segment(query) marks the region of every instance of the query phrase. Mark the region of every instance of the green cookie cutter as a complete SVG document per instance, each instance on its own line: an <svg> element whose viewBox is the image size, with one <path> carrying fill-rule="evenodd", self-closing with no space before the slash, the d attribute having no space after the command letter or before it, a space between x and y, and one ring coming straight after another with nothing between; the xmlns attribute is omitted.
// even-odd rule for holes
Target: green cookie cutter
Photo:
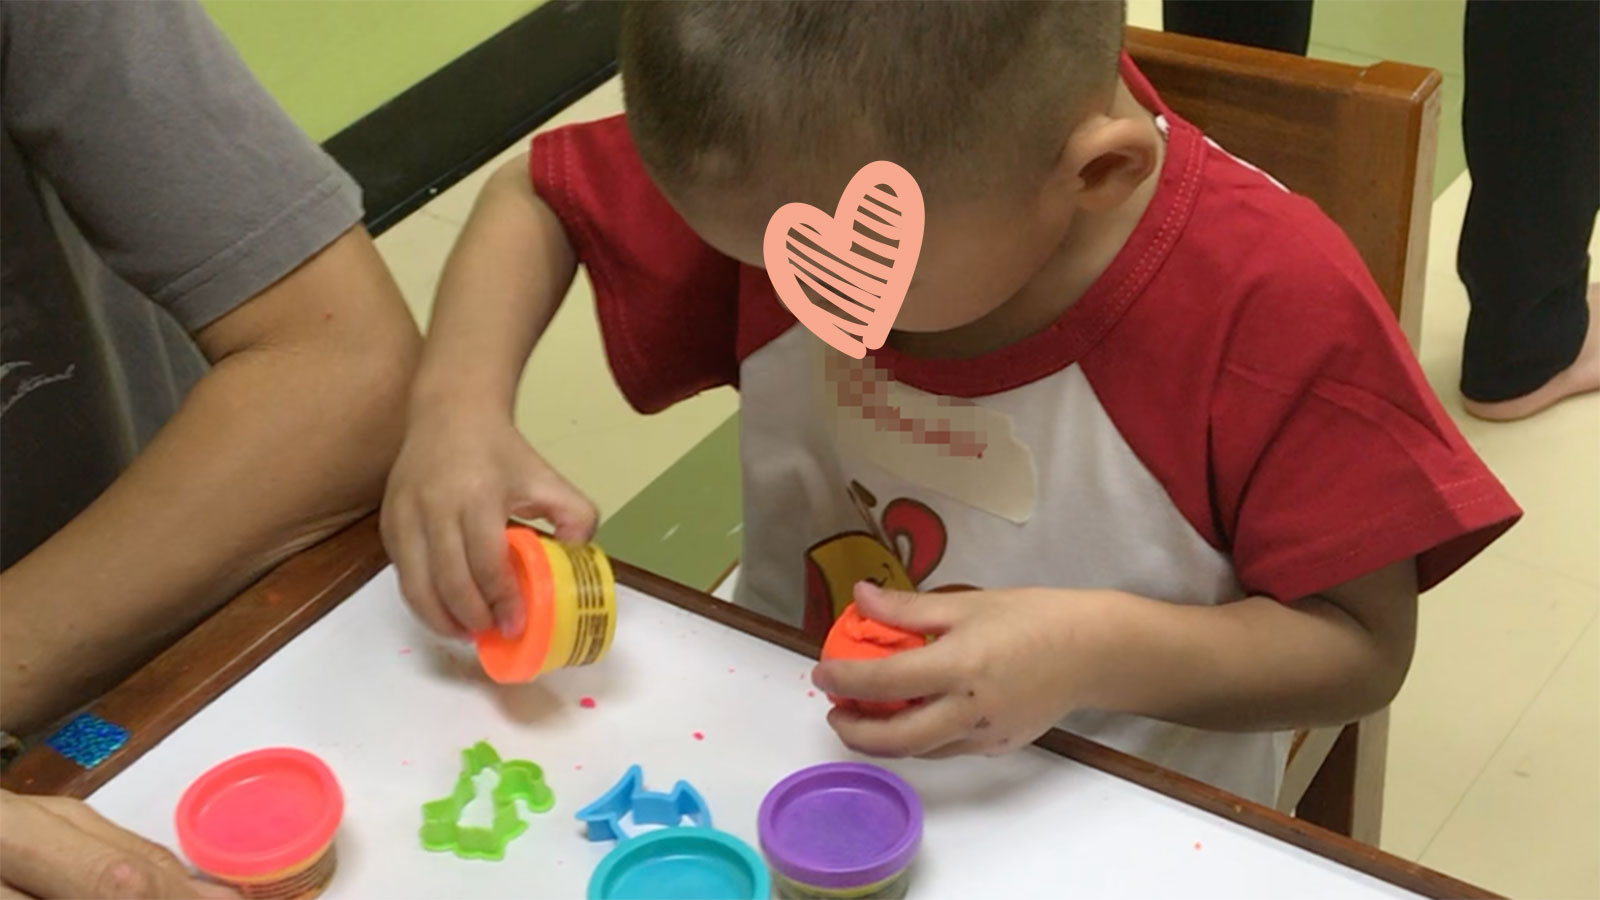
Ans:
<svg viewBox="0 0 1600 900"><path fill-rule="evenodd" d="M553 808L555 800L539 766L528 760L503 760L487 741L480 741L462 752L462 770L451 795L422 805L423 822L420 832L421 845L428 851L441 852L453 851L460 859L502 860L506 846L528 827L516 810L516 801L520 799L531 814L542 814ZM459 822L462 813L477 795L474 778L486 770L494 770L499 778L491 794L494 810L492 823L489 827L463 826Z"/></svg>

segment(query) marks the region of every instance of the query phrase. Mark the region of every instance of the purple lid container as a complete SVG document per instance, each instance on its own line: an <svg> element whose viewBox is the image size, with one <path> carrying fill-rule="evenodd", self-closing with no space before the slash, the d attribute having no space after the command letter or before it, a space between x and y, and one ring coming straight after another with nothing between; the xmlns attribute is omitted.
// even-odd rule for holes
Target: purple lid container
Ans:
<svg viewBox="0 0 1600 900"><path fill-rule="evenodd" d="M922 835L923 809L915 790L899 776L882 768L864 763L831 763L806 768L785 778L768 793L760 808L758 826L760 845L772 869L791 881L818 888L843 889L862 887L891 879L909 866L918 849Z"/></svg>

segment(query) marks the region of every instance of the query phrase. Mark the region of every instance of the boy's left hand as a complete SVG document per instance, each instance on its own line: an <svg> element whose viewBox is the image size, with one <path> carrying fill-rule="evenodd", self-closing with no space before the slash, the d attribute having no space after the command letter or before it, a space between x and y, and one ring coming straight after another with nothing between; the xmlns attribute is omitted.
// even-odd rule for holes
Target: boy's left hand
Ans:
<svg viewBox="0 0 1600 900"><path fill-rule="evenodd" d="M919 704L887 718L875 718L835 707L828 720L848 748L873 756L938 758L963 754L994 755L1026 745L1083 704L1095 671L1092 641L1083 640L1082 624L1093 619L1091 608L1112 597L1111 592L1022 589L923 594L885 590L866 582L855 586L854 601L867 618L938 637L926 647L871 661L831 660L819 664L812 677L818 688L832 695L870 701L921 700Z"/></svg>

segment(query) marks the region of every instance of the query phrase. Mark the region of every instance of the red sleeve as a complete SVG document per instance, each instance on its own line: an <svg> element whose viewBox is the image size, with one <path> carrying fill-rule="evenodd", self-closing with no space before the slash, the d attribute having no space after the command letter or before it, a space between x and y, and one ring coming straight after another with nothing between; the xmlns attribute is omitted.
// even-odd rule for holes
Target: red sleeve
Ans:
<svg viewBox="0 0 1600 900"><path fill-rule="evenodd" d="M531 145L530 172L535 191L555 211L592 282L605 349L614 375L627 400L640 412L655 412L706 389L737 382L736 334L739 285L739 264L711 249L683 222L649 178L631 140L623 115L537 134Z"/></svg>
<svg viewBox="0 0 1600 900"><path fill-rule="evenodd" d="M1415 556L1421 590L1431 588L1482 550L1515 522L1522 512L1465 441L1434 396L1373 282L1340 237L1335 247L1307 247L1306 278L1289 287L1264 287L1236 310L1211 402L1211 451L1217 521L1244 589L1288 601L1311 595Z"/></svg>

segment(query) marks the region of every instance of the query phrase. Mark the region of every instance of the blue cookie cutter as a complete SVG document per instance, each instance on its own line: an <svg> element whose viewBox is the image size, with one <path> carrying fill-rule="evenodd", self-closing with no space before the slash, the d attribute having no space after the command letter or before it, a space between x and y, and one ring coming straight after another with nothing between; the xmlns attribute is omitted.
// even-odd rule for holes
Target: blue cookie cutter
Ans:
<svg viewBox="0 0 1600 900"><path fill-rule="evenodd" d="M637 764L630 767L620 780L604 794L577 813L575 817L586 825L586 836L591 841L622 841L628 838L621 826L621 819L631 813L635 825L677 826L686 819L697 827L711 828L711 813L701 795L686 781L680 780L668 793L652 792L645 790L642 768Z"/></svg>
<svg viewBox="0 0 1600 900"><path fill-rule="evenodd" d="M46 741L47 745L66 758L86 769L95 768L127 743L130 737L129 730L90 713L82 713L72 719Z"/></svg>

